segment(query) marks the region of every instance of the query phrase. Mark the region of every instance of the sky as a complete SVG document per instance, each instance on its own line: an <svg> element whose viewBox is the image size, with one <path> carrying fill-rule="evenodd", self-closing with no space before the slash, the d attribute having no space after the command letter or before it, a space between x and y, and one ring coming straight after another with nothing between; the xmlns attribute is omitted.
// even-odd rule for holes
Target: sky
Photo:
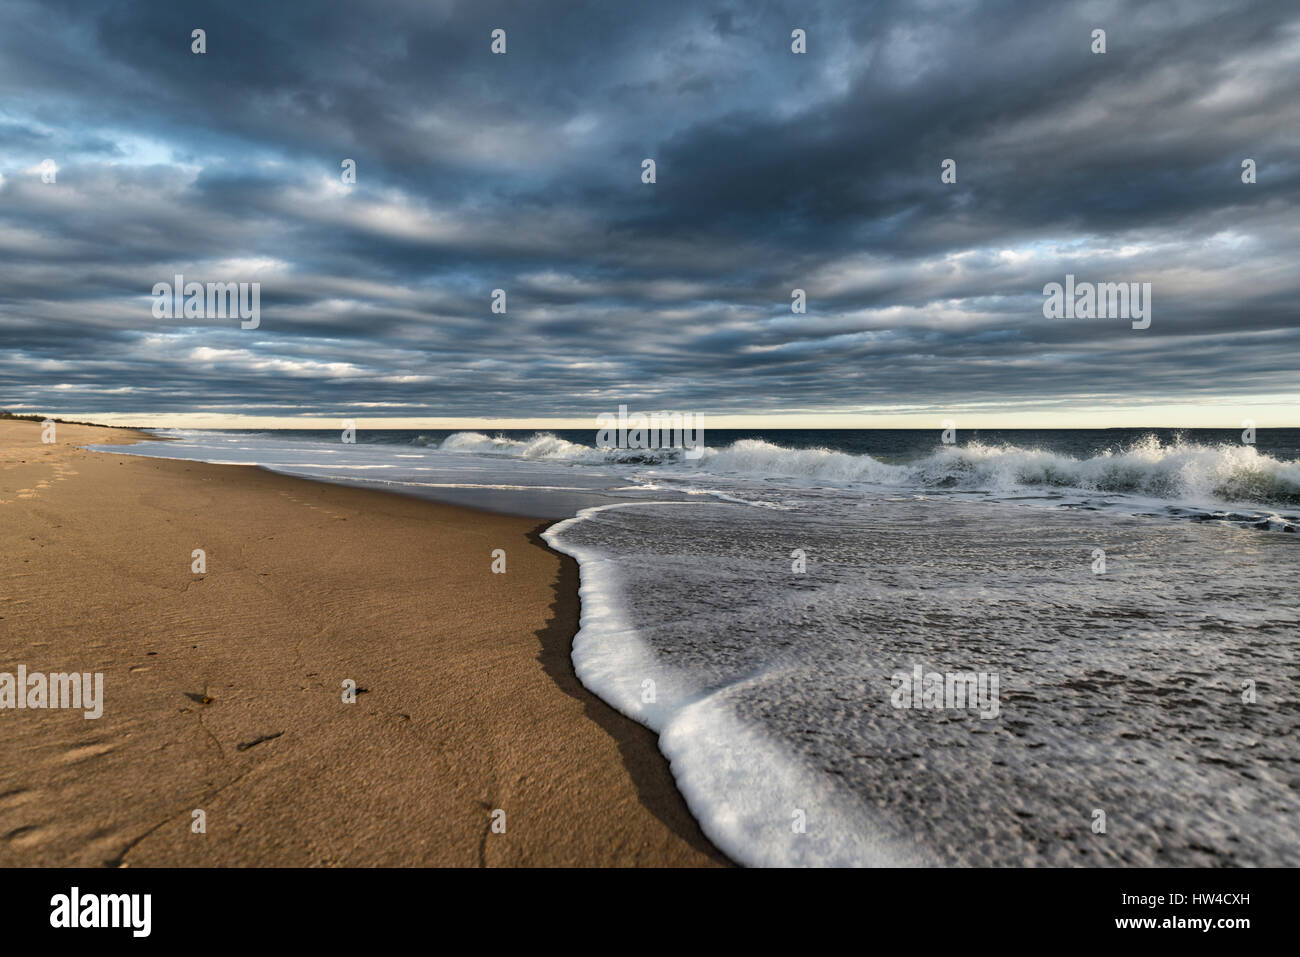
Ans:
<svg viewBox="0 0 1300 957"><path fill-rule="evenodd" d="M726 425L936 425L940 417L987 426L1220 425L1300 426L1296 360L1300 339L1300 4L1281 2L742 2L569 3L415 0L371 4L4 1L0 27L0 409L150 425L271 422L586 423L618 408L701 412ZM1149 329L1123 318L1046 318L1044 286L1076 281L1151 283ZM259 283L259 320L157 317L153 288L181 274L186 281ZM804 290L807 312L792 312L792 290ZM494 289L505 290L505 314L491 311ZM206 53L193 53L193 30L205 30ZM792 52L793 30L805 31L806 53ZM495 29L505 30L506 53L492 53ZM1243 160L1254 160L1256 182L1243 183ZM342 181L346 159L356 162L356 184ZM643 182L643 160L655 160L655 182Z"/></svg>

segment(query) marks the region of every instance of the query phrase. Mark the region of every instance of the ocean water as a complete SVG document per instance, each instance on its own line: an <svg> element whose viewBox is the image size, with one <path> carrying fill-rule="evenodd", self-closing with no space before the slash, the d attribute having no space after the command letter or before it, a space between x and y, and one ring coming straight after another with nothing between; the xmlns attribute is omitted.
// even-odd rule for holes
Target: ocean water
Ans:
<svg viewBox="0 0 1300 957"><path fill-rule="evenodd" d="M167 432L178 441L104 450L259 465L283 472L559 519L544 536L581 565L582 622L572 655L580 680L611 705L657 731L680 789L710 839L738 862L755 865L1295 865L1300 862L1300 615L1300 430L1263 431L1251 447L1236 432L1135 430L958 433L958 444L942 445L938 431L708 432L705 454L691 461L678 450L596 450L593 432L541 434L363 432L348 446L333 432ZM899 691L919 673L983 675L996 707Z"/></svg>

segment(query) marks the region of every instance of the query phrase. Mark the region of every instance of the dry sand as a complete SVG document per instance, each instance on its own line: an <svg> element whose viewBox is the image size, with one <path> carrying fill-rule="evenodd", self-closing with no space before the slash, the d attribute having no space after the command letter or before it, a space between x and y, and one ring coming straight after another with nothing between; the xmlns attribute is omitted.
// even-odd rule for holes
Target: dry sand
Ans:
<svg viewBox="0 0 1300 957"><path fill-rule="evenodd" d="M686 810L651 732L616 713L581 687L568 654L578 615L575 564L540 543L541 522L290 478L247 467L209 465L81 451L78 444L135 441L138 433L59 424L55 445L42 444L39 422L0 421L0 672L103 672L105 711L97 721L66 710L0 710L0 865L176 866L241 865L701 865L724 862ZM491 573L491 551L506 550L507 574ZM352 705L342 702L345 678L364 690ZM195 548L206 550L206 575L190 571ZM206 812L206 834L192 833L193 810ZM505 810L505 834L490 830L495 809Z"/></svg>

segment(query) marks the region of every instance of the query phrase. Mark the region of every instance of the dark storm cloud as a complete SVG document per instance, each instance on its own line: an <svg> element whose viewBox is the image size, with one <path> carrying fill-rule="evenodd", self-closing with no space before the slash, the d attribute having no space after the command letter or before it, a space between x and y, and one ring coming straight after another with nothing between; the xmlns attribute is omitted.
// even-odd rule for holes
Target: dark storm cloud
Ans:
<svg viewBox="0 0 1300 957"><path fill-rule="evenodd" d="M520 416L593 413L626 402L715 411L825 409L1173 402L1294 393L1300 155L1300 12L1293 3L1016 3L631 4L397 3L371 8L349 3L246 5L14 0L0 12L0 404L44 411L335 413ZM1069 272L1089 281L1153 283L1154 322L1145 332L1118 320L1045 320L1041 288ZM189 280L261 282L262 324L153 318L150 289L180 272ZM358 185L340 184L342 159L357 160ZM509 53L492 56L488 35L505 28ZM808 314L790 314L793 288L808 291ZM508 314L489 312L492 289L507 290ZM807 30L808 54L791 54L790 31ZM1243 158L1258 161L1259 183L1241 183ZM190 53L192 29L207 30L207 54ZM943 159L957 160L957 184L939 182ZM639 182L645 157L657 160L657 184ZM1093 29L1107 30L1107 53L1090 52ZM56 182L41 183L39 163L57 163Z"/></svg>

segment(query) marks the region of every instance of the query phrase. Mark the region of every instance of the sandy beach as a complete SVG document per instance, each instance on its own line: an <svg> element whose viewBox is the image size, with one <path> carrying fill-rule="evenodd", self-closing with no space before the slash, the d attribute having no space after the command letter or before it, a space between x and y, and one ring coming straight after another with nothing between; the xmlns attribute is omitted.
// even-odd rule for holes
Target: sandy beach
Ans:
<svg viewBox="0 0 1300 957"><path fill-rule="evenodd" d="M138 432L59 424L55 444L43 444L37 422L0 420L0 671L103 673L103 717L88 720L77 710L0 710L0 866L706 865L725 862L690 817L651 732L614 711L579 685L568 657L578 618L576 565L540 542L541 520L498 515L372 491L304 481L250 468L83 452L78 445L136 441ZM506 551L507 573L492 573L492 550ZM206 572L192 571L194 549L206 554ZM344 682L356 682L356 703L344 703ZM202 810L207 832L194 833L195 810ZM491 828L496 810L504 811L505 833Z"/></svg>

